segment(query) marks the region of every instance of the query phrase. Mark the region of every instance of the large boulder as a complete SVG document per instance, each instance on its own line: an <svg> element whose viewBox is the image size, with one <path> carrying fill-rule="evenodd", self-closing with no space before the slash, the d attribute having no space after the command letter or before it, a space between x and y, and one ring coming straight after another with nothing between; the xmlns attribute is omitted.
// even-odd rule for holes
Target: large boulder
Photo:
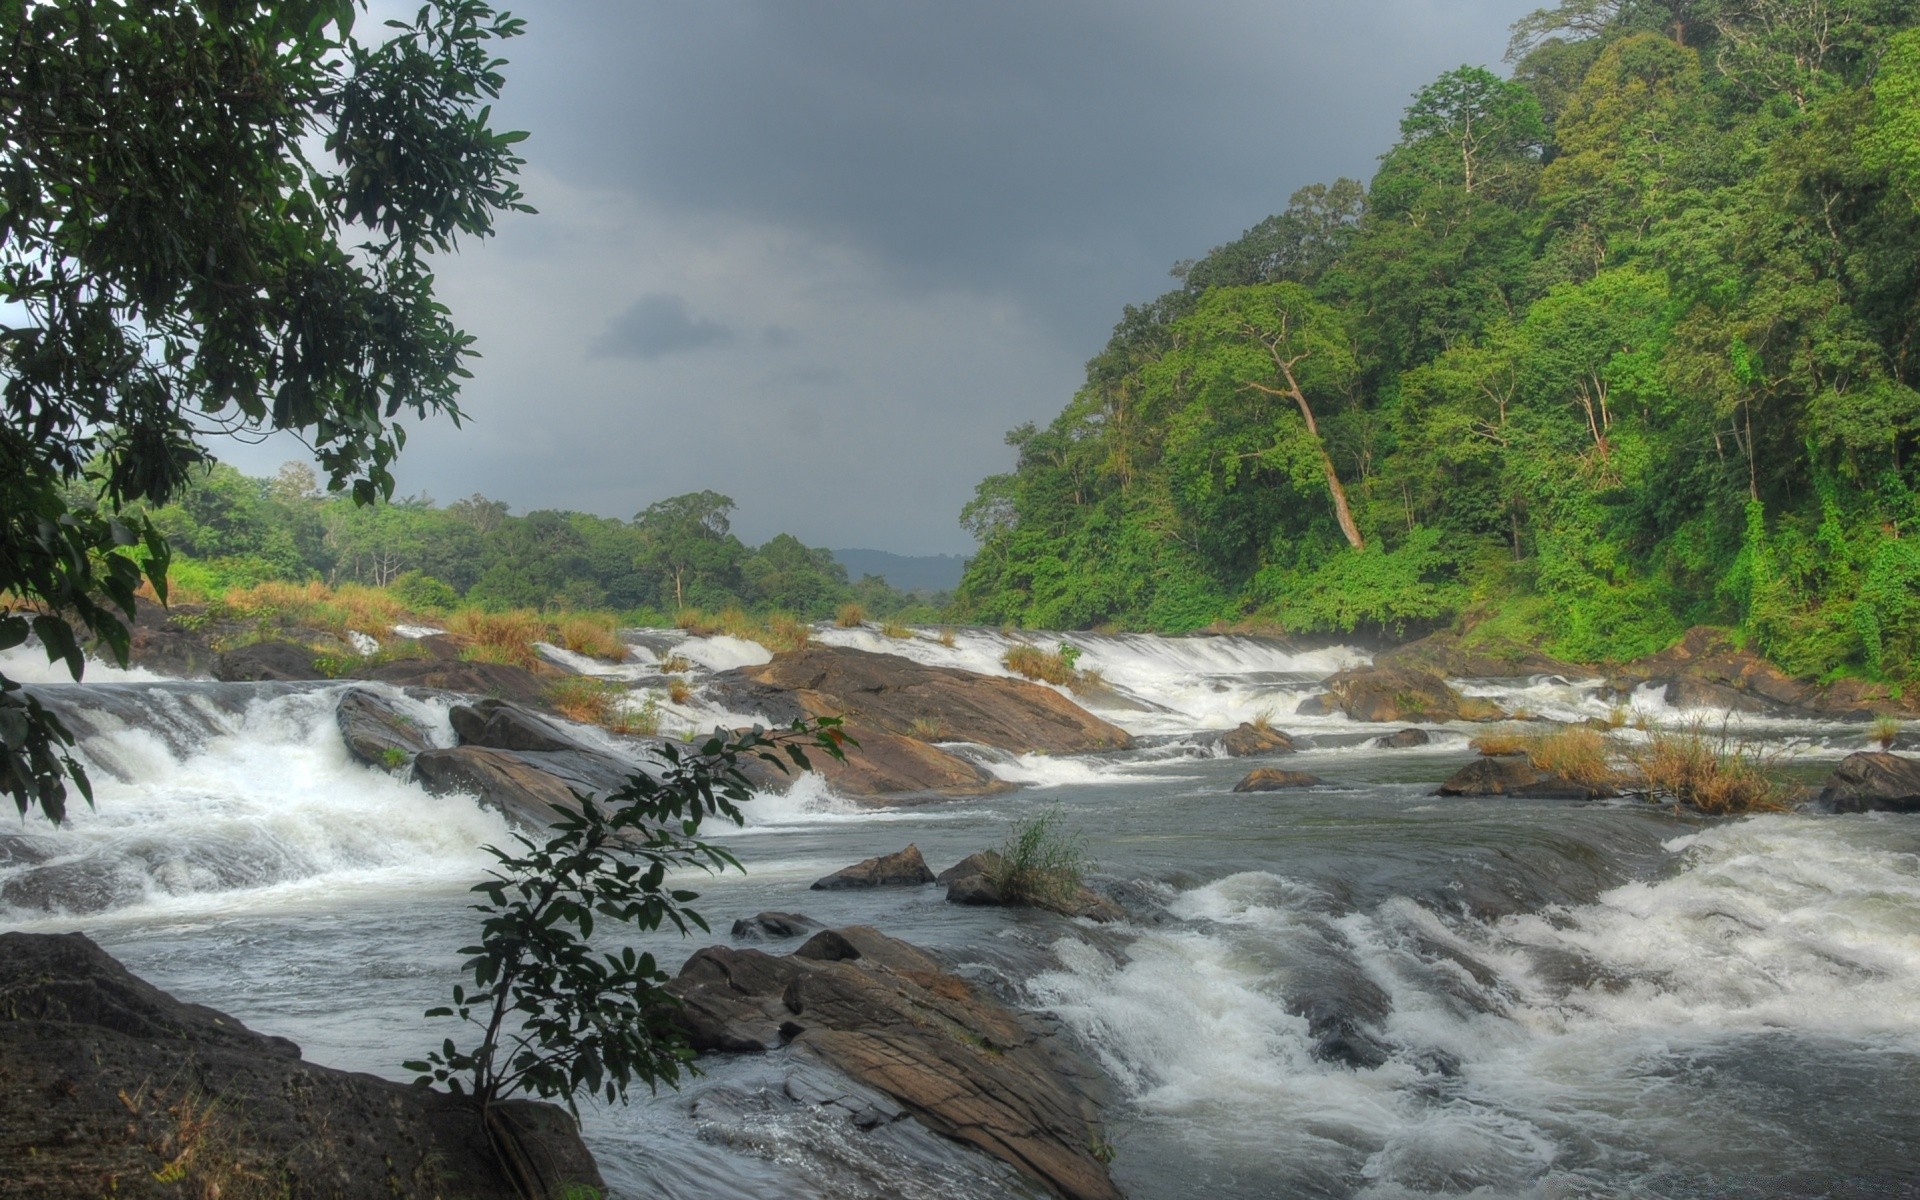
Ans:
<svg viewBox="0 0 1920 1200"><path fill-rule="evenodd" d="M1424 730L1417 728L1404 728L1393 733L1376 738L1373 743L1376 747L1390 749L1422 747L1431 744L1431 736Z"/></svg>
<svg viewBox="0 0 1920 1200"><path fill-rule="evenodd" d="M1920 760L1882 751L1854 753L1848 756L1826 781L1818 796L1818 802L1837 812L1866 812L1871 811L1920 812Z"/></svg>
<svg viewBox="0 0 1920 1200"><path fill-rule="evenodd" d="M449 719L459 744L514 751L567 751L584 749L583 743L542 716L520 705L501 699L485 698L466 705L456 705L450 710Z"/></svg>
<svg viewBox="0 0 1920 1200"><path fill-rule="evenodd" d="M1321 710L1338 709L1354 720L1366 722L1439 722L1457 720L1475 721L1498 720L1504 715L1497 706L1483 699L1464 697L1437 675L1417 669L1385 667L1366 667L1341 671L1324 681L1325 695Z"/></svg>
<svg viewBox="0 0 1920 1200"><path fill-rule="evenodd" d="M783 721L792 704L812 716L844 716L863 728L902 737L979 743L1015 753L1073 753L1131 746L1128 733L1090 714L1053 689L1024 681L923 664L900 656L813 644L799 650L777 654L769 663L717 675L709 688L719 702Z"/></svg>
<svg viewBox="0 0 1920 1200"><path fill-rule="evenodd" d="M439 1196L449 1200L512 1200L525 1194L548 1200L606 1186L566 1112L550 1105L514 1100L497 1107L493 1133L527 1172L523 1193L499 1166L477 1108L460 1097L306 1063L292 1041L255 1033L230 1015L175 999L134 976L82 935L5 934L0 939L0 1143L0 1194L47 1200L91 1200L104 1195L135 1197L291 1196L383 1200L396 1196Z"/></svg>
<svg viewBox="0 0 1920 1200"><path fill-rule="evenodd" d="M1482 757L1462 768L1440 785L1434 794L1445 796L1509 796L1531 798L1588 800L1618 796L1618 791L1607 784L1581 782L1539 770L1523 754Z"/></svg>
<svg viewBox="0 0 1920 1200"><path fill-rule="evenodd" d="M328 677L318 666L318 653L310 647L284 641L261 641L220 653L212 670L214 678L223 682L290 681L318 680Z"/></svg>
<svg viewBox="0 0 1920 1200"><path fill-rule="evenodd" d="M935 877L935 882L947 886L946 902L967 906L998 906L1038 908L1069 917L1077 917L1105 923L1124 919L1125 912L1110 899L1077 882L1073 886L1039 894L1012 896L1003 889L1001 881L1003 861L998 851L988 850L971 854Z"/></svg>
<svg viewBox="0 0 1920 1200"><path fill-rule="evenodd" d="M381 663L369 663L355 668L350 674L355 678L376 680L400 687L420 687L502 699L541 709L547 708L547 680L525 669L507 664L461 661L427 657L392 660Z"/></svg>
<svg viewBox="0 0 1920 1200"><path fill-rule="evenodd" d="M1245 776L1231 790L1236 793L1266 792L1320 786L1326 781L1308 772L1285 770L1277 768L1258 768Z"/></svg>
<svg viewBox="0 0 1920 1200"><path fill-rule="evenodd" d="M855 745L846 745L844 761L821 754L810 755L810 761L836 794L850 798L898 803L924 799L968 798L1000 794L1014 790L1015 785L1000 779L974 761L921 740L872 728L862 723L850 723L845 730ZM769 786L785 788L794 777L756 768L749 773Z"/></svg>
<svg viewBox="0 0 1920 1200"><path fill-rule="evenodd" d="M421 752L413 761L413 777L432 795L463 794L472 796L483 805L499 811L520 828L543 832L557 819L578 806L568 782L561 777L532 764L513 752L489 748L465 746Z"/></svg>
<svg viewBox="0 0 1920 1200"><path fill-rule="evenodd" d="M1244 757L1294 753L1296 748L1291 737L1283 732L1248 722L1244 722L1220 736L1218 744L1228 757Z"/></svg>
<svg viewBox="0 0 1920 1200"><path fill-rule="evenodd" d="M817 880L811 886L811 890L842 890L884 887L912 887L934 882L935 878L915 844L909 844L903 850L889 854L872 857Z"/></svg>
<svg viewBox="0 0 1920 1200"><path fill-rule="evenodd" d="M1098 1083L1092 1066L1036 1021L1006 1008L976 984L952 972L920 950L866 926L820 932L791 955L776 957L751 949L713 946L693 954L669 988L684 1001L677 1014L696 1049L754 1053L788 1046L790 1053L823 1063L892 1099L926 1127L998 1158L1066 1200L1120 1200L1103 1159L1106 1142L1095 1103L1087 1093Z"/></svg>
<svg viewBox="0 0 1920 1200"><path fill-rule="evenodd" d="M349 751L361 761L388 771L399 771L411 765L415 756L431 747L422 729L386 696L370 689L357 687L348 690L340 699L336 712L336 718Z"/></svg>

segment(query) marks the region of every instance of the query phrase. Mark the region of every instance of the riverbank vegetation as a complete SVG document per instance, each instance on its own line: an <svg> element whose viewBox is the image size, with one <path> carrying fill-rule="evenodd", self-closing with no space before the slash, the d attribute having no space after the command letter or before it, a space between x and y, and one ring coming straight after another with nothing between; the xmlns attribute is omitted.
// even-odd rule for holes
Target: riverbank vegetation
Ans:
<svg viewBox="0 0 1920 1200"><path fill-rule="evenodd" d="M982 541L957 595L957 619L1054 629L1102 625L1176 632L1253 619L1296 632L1406 632L1455 623L1578 661L1624 660L1663 648L1691 624L1722 625L1793 673L1910 680L1920 633L1920 356L1920 32L1911 6L1877 0L1799 5L1570 0L1519 22L1506 76L1468 66L1419 91L1372 181L1313 185L1236 240L1175 268L1176 288L1125 313L1076 396L1051 424L1014 429L1015 470L984 480L961 519Z"/></svg>

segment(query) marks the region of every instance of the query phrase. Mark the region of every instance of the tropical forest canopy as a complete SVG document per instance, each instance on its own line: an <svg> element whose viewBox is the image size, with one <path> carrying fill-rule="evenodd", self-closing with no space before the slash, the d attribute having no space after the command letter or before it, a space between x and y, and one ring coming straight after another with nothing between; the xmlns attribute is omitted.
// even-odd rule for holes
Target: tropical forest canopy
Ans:
<svg viewBox="0 0 1920 1200"><path fill-rule="evenodd" d="M1509 76L1462 66L1419 91L1370 185L1344 179L1306 188L1235 241L1174 269L1180 286L1126 312L1071 402L1050 425L1012 430L1017 469L985 480L961 518L982 543L958 595L960 617L1051 629L1109 624L1176 631L1253 617L1300 631L1410 630L1457 621L1527 638L1571 659L1621 659L1660 648L1691 623L1725 624L1792 670L1906 676L1920 633L1920 412L1915 341L1920 284L1920 6L1901 0L1571 0L1516 25Z"/></svg>

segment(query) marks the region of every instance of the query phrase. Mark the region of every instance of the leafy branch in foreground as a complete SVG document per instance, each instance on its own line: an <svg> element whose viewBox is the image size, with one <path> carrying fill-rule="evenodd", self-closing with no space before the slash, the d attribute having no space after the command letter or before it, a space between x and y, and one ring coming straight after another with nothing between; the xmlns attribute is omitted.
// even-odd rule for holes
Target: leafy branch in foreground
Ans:
<svg viewBox="0 0 1920 1200"><path fill-rule="evenodd" d="M544 843L516 834L521 853L486 847L500 865L474 890L486 899L472 908L484 916L479 943L461 949L473 986L455 985L452 1005L427 1010L427 1017L456 1017L481 1031L479 1043L463 1050L450 1038L424 1059L405 1062L420 1086L439 1084L476 1100L484 1115L496 1101L520 1092L563 1101L577 1113L575 1098L584 1092L623 1102L632 1083L676 1085L692 1054L670 1016L678 1001L663 989L669 977L650 953L595 953L591 939L600 920L638 930L709 928L700 914L688 906L698 893L670 886L669 874L690 868L713 872L741 866L729 851L696 838L703 820L714 815L741 824L740 808L754 789L745 769L754 758L780 769L811 769L809 750L843 759L841 721L824 717L782 729L715 734L691 753L668 743L655 750L663 768L658 778L639 772L601 802L577 793L578 811L555 823Z"/></svg>

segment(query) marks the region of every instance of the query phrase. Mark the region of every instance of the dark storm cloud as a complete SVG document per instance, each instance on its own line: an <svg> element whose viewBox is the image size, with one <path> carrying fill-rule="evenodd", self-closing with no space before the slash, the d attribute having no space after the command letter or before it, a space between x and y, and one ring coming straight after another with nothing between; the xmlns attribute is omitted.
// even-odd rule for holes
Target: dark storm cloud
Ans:
<svg viewBox="0 0 1920 1200"><path fill-rule="evenodd" d="M529 35L506 46L508 87L496 111L507 127L528 129L526 189L540 216L502 221L500 238L467 246L440 271L444 297L486 355L462 395L466 427L410 440L400 486L448 497L484 491L519 508L573 507L622 517L673 493L713 488L739 501L737 528L754 541L788 529L812 543L922 553L968 551L955 516L980 479L1012 465L1002 432L1025 421L1049 421L1069 399L1124 306L1169 288L1168 270L1280 210L1297 187L1342 176L1369 177L1413 91L1461 62L1498 64L1509 24L1541 0L608 0L571 0L528 8Z"/></svg>
<svg viewBox="0 0 1920 1200"><path fill-rule="evenodd" d="M662 292L642 297L623 313L612 319L590 346L594 355L648 360L729 340L733 334L727 327L709 319L696 317L683 297Z"/></svg>

